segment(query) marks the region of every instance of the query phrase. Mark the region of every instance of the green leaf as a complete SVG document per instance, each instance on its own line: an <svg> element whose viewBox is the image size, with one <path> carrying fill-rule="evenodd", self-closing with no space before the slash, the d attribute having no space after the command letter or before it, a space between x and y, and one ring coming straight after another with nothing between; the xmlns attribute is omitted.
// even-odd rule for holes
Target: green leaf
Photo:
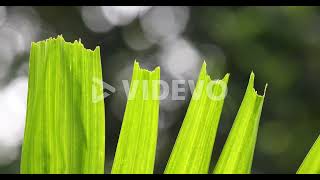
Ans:
<svg viewBox="0 0 320 180"><path fill-rule="evenodd" d="M138 63L136 61L134 64L132 79L125 112L116 151L111 173L114 174L153 174L157 139L158 125L159 107L160 81L160 68L158 67L152 72L140 68Z"/></svg>
<svg viewBox="0 0 320 180"><path fill-rule="evenodd" d="M266 84L263 96L258 95L254 88L254 75L252 71L250 78L244 98L242 102L239 110L236 117L230 133L225 144L214 171L215 174L249 174L251 171L252 162L258 129L260 117L264 100L267 84Z"/></svg>
<svg viewBox="0 0 320 180"><path fill-rule="evenodd" d="M166 174L175 174L188 173L192 174L199 173L208 173L208 170L217 129L225 97L229 74L225 75L224 79L217 81L212 81L206 70L206 63L204 62L198 78L197 84L190 103L184 120L167 165L165 171Z"/></svg>
<svg viewBox="0 0 320 180"><path fill-rule="evenodd" d="M29 81L28 92L27 113L24 140L22 150L21 169L21 173L104 173L105 141L105 130L104 101L93 102L92 96L92 79L102 81L102 76L100 54L99 46L93 51L85 49L81 42L76 41L73 43L65 42L61 35L58 38L32 43L29 66ZM102 84L96 90L98 94L103 94Z"/></svg>
<svg viewBox="0 0 320 180"><path fill-rule="evenodd" d="M297 172L297 174L320 174L320 135L314 144L305 158L303 162Z"/></svg>

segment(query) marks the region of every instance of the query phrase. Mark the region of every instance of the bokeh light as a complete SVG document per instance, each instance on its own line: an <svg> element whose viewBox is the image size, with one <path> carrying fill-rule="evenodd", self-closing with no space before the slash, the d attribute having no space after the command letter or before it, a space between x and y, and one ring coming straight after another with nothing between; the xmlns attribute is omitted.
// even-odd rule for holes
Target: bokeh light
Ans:
<svg viewBox="0 0 320 180"><path fill-rule="evenodd" d="M201 58L198 52L194 46L187 41L181 38L177 39L176 39L169 41L164 42L161 46L161 51L159 60L161 64L163 67L164 71L167 71L175 77L175 78L180 79L189 78L189 79L196 76L196 74L199 70L194 67L200 67L201 63Z"/></svg>
<svg viewBox="0 0 320 180"><path fill-rule="evenodd" d="M137 17L142 15L152 7L148 6L103 6L102 9L104 15L108 20L111 24L116 25L120 25L120 26L129 24L131 22Z"/></svg>
<svg viewBox="0 0 320 180"><path fill-rule="evenodd" d="M173 39L175 38L182 33L183 33L186 27L189 17L189 8L187 7L171 7L165 6L167 7L156 7L152 8L149 12L147 12L145 16L141 17L141 25L148 39L153 42L156 42L168 39Z"/></svg>
<svg viewBox="0 0 320 180"><path fill-rule="evenodd" d="M21 150L19 149L23 139L24 128L25 122L26 106L27 90L27 78L19 78L14 80L4 89L0 91L0 118L1 116L0 123L0 165L7 164L11 162L17 158L18 153Z"/></svg>
<svg viewBox="0 0 320 180"><path fill-rule="evenodd" d="M84 22L87 28L88 28L92 31L98 33L102 33L107 32L113 28L113 25L106 19L104 15L101 7L93 6L84 6L86 7L81 7L81 11L82 19Z"/></svg>
<svg viewBox="0 0 320 180"><path fill-rule="evenodd" d="M0 6L0 26L5 22L7 14L6 7L2 6Z"/></svg>

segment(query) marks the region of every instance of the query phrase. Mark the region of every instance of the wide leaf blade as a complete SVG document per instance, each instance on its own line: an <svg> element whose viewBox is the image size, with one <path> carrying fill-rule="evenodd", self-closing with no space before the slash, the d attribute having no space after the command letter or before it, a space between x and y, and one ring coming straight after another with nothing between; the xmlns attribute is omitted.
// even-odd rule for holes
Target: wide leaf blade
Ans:
<svg viewBox="0 0 320 180"><path fill-rule="evenodd" d="M93 51L85 49L81 42L76 41L73 43L65 42L61 35L58 38L32 43L29 66L29 81L27 111L26 123L21 162L21 173L104 173L105 141L105 130L104 101L93 102L92 96L92 79L98 80L102 84L102 73L99 46ZM102 85L95 89L97 94L103 94Z"/></svg>

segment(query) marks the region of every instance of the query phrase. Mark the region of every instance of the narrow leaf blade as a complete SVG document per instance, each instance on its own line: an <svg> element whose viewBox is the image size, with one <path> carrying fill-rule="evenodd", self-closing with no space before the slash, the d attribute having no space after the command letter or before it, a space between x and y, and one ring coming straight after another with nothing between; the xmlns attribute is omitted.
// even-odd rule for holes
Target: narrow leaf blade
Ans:
<svg viewBox="0 0 320 180"><path fill-rule="evenodd" d="M204 62L200 72L197 84L190 103L184 120L170 157L165 170L166 174L182 174L188 173L193 174L208 173L209 163L210 165L211 156L216 134L219 121L223 105L229 76L228 73L222 80L216 81L212 81L206 70L206 63ZM211 91L207 90L211 88Z"/></svg>
<svg viewBox="0 0 320 180"><path fill-rule="evenodd" d="M132 79L125 112L116 151L111 173L114 174L153 174L157 139L159 110L160 76L160 68L158 67L152 72L140 68L139 64L135 61L134 65Z"/></svg>
<svg viewBox="0 0 320 180"><path fill-rule="evenodd" d="M261 113L264 100L265 94L262 96L258 95L254 88L254 75L255 74L251 73L250 78L245 95L238 112L233 125L230 133L225 144L214 171L215 174L249 174L251 171L252 162L258 129L260 118ZM267 86L266 84L264 94Z"/></svg>
<svg viewBox="0 0 320 180"><path fill-rule="evenodd" d="M55 174L60 173L104 173L105 131L104 103L103 100L95 103L92 100L92 79L95 78L102 82L102 76L99 46L93 51L85 49L83 45L77 41L73 43L65 42L61 35L58 38L32 43L29 66L29 78L28 95L26 123L21 162L21 173L25 174L34 173L51 173ZM102 86L96 89L99 94L103 93Z"/></svg>
<svg viewBox="0 0 320 180"><path fill-rule="evenodd" d="M320 174L320 135L308 153L303 162L299 168L297 172L297 174Z"/></svg>

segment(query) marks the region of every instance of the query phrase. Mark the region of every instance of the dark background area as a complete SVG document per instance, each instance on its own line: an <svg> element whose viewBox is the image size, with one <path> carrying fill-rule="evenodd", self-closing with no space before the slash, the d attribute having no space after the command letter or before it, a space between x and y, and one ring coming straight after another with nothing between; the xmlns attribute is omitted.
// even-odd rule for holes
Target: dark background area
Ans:
<svg viewBox="0 0 320 180"><path fill-rule="evenodd" d="M318 111L319 107L320 87L318 81L320 73L320 9L316 7L0 7L0 154L0 173L19 173L21 143L23 139L24 116L25 110L21 110L14 104L8 107L5 103L21 103L25 101L25 96L17 96L26 92L30 43L62 34L67 41L73 41L80 38L85 47L92 49L100 45L104 81L116 87L118 91L105 99L106 115L106 174L110 172L122 121L126 100L121 80L130 79L134 60L137 59L143 67L151 70L157 66L161 65L161 80L192 79L196 80L203 60L207 62L208 72L213 79L222 78L226 72L231 74L228 86L228 94L225 101L213 152L211 171L219 156L243 97L251 70L256 74L255 87L262 94L265 83L269 84L261 118L252 169L253 173L295 173L307 153L319 134L320 124ZM187 91L186 101L173 101L168 98L161 102L158 143L155 168L155 173L162 173L168 159L191 98L191 92ZM18 97L15 101L4 101L7 96ZM16 86L25 88L13 88L15 93L10 94L9 89Z"/></svg>

